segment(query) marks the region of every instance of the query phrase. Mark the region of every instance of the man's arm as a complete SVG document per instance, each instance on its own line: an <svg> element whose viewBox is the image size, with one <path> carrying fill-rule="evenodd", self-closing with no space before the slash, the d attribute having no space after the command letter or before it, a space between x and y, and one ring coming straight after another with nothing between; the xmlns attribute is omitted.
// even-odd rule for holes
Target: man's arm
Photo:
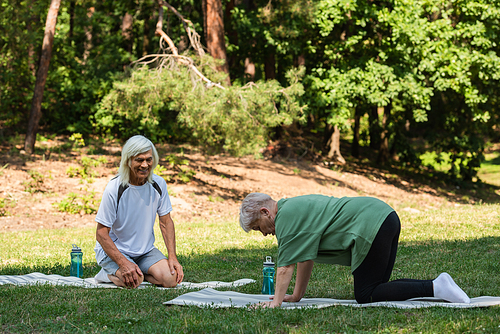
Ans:
<svg viewBox="0 0 500 334"><path fill-rule="evenodd" d="M168 261L169 265L172 275L177 271L177 283L182 283L184 275L182 266L180 264L177 259L176 252L175 234L175 230L174 223L169 214L159 217L159 224L163 239L167 249L168 255Z"/></svg>
<svg viewBox="0 0 500 334"><path fill-rule="evenodd" d="M140 282L138 275L143 276L143 274L139 267L135 264L126 259L120 251L119 251L109 235L110 228L103 225L97 222L96 239L99 243L105 252L120 268L120 273L123 279L124 285L135 288L140 285L141 281Z"/></svg>

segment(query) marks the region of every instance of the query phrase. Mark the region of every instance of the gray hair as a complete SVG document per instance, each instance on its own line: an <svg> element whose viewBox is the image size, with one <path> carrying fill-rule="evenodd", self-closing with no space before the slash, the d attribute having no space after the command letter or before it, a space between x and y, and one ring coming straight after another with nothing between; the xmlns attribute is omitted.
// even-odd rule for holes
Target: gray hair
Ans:
<svg viewBox="0 0 500 334"><path fill-rule="evenodd" d="M251 229L250 225L254 222L260 218L260 209L267 206L273 199L268 195L263 193L259 193L255 192L247 195L243 201L240 207L240 225L243 230L248 233Z"/></svg>
<svg viewBox="0 0 500 334"><path fill-rule="evenodd" d="M121 182L124 186L128 185L130 180L131 162L132 158L138 155L146 152L150 150L152 151L153 161L152 165L151 170L148 176L148 182L153 183L153 172L159 161L159 157L156 149L154 145L150 140L145 137L141 135L135 135L127 140L122 149L121 160L119 169L118 173L119 173Z"/></svg>

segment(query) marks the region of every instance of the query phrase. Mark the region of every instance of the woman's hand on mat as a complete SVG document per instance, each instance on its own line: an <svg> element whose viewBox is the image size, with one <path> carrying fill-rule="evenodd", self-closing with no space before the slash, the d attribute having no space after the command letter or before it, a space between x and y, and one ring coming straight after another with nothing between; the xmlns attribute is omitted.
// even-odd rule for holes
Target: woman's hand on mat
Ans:
<svg viewBox="0 0 500 334"><path fill-rule="evenodd" d="M293 295L287 295L289 294L285 295L284 300L283 298L283 302L296 302L300 301L301 298L297 297L296 297ZM274 299L274 295L272 296L268 297L272 300Z"/></svg>
<svg viewBox="0 0 500 334"><path fill-rule="evenodd" d="M270 308L279 307L280 305L273 302L275 301L270 301L268 302L262 302L255 304L254 304L250 307L255 309L258 308Z"/></svg>
<svg viewBox="0 0 500 334"><path fill-rule="evenodd" d="M284 300L282 301L287 302L299 302L301 298L299 297L297 297L293 295L285 295Z"/></svg>

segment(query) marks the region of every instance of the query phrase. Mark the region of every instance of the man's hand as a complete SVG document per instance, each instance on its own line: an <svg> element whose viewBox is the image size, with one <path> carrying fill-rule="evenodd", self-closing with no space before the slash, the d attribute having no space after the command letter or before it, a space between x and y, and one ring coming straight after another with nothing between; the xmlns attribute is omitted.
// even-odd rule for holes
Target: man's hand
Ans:
<svg viewBox="0 0 500 334"><path fill-rule="evenodd" d="M182 266L180 264L177 259L173 259L169 258L168 261L169 267L172 275L176 275L174 274L177 273L177 282L178 284L182 282L184 277L183 270Z"/></svg>
<svg viewBox="0 0 500 334"><path fill-rule="evenodd" d="M121 275L121 279L127 287L133 288L137 288L141 283L144 279L139 279L139 276L143 276L143 274L139 267L135 264L127 260L120 264L119 275Z"/></svg>

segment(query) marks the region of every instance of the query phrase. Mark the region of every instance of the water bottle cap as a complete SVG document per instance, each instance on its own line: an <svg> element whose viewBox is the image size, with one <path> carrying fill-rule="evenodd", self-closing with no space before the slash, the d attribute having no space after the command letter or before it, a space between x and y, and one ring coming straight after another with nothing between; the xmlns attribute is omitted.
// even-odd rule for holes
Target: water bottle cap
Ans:
<svg viewBox="0 0 500 334"><path fill-rule="evenodd" d="M79 248L76 244L72 244L72 252L81 252L81 248Z"/></svg>
<svg viewBox="0 0 500 334"><path fill-rule="evenodd" d="M274 267L274 262L272 262L272 257L270 256L266 256L266 261L262 264L266 267L272 267L270 266Z"/></svg>

